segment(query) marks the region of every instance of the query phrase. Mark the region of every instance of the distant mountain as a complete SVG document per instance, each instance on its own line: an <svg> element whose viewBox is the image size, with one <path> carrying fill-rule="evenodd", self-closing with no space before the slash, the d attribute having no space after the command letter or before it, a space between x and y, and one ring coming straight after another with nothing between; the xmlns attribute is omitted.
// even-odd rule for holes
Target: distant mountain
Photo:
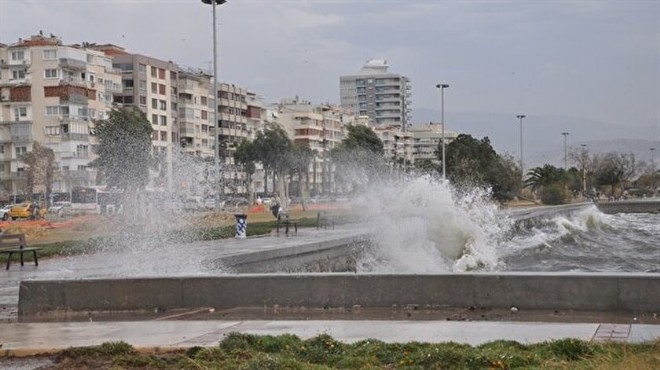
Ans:
<svg viewBox="0 0 660 370"><path fill-rule="evenodd" d="M601 153L610 151L633 152L638 159L650 160L649 147L657 147L660 152L660 127L649 127L613 124L584 118L560 116L537 116L525 113L527 117L523 120L523 151L525 167L533 167L546 163L563 166L564 140L563 132L568 132L567 143L568 148L586 144L590 151ZM468 134L477 138L488 137L497 152L511 154L518 159L520 151L520 125L515 113L467 112L445 112L446 127L450 130ZM413 110L413 123L418 124L440 121L441 111L433 109L419 108ZM659 161L660 154L655 152Z"/></svg>

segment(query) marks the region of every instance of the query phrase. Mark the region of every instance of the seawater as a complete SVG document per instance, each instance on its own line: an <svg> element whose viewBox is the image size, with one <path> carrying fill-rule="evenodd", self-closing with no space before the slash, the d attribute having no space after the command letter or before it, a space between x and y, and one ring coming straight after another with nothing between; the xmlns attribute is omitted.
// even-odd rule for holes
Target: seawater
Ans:
<svg viewBox="0 0 660 370"><path fill-rule="evenodd" d="M655 243L660 239L660 214L628 214L606 215L593 206L569 214L539 219L527 228L516 227L516 221L509 211L492 202L488 189L458 190L445 181L428 177L415 177L374 187L353 202L355 211L374 234L369 250L358 260L357 271L364 273L437 273L474 271L587 272L660 272L660 250Z"/></svg>

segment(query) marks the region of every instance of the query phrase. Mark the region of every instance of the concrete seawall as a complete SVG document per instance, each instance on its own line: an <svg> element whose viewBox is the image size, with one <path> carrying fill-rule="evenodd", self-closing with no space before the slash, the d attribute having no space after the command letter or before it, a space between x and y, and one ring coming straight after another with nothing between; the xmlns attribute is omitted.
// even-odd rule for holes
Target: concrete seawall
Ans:
<svg viewBox="0 0 660 370"><path fill-rule="evenodd" d="M206 307L221 309L257 307L262 308L282 307L313 308L342 307L385 308L410 306L448 308L508 308L513 306L527 310L575 310L630 313L652 313L660 311L660 274L596 274L516 273L496 274L477 273L471 274L417 275L306 274L239 275L215 277L154 278L45 281L25 281L20 284L19 301L19 321L34 321L82 320L95 316L151 312L158 310L191 309Z"/></svg>
<svg viewBox="0 0 660 370"><path fill-rule="evenodd" d="M610 202L602 201L595 203L600 211L607 214L626 213L660 213L660 200L646 200L624 201L614 201Z"/></svg>

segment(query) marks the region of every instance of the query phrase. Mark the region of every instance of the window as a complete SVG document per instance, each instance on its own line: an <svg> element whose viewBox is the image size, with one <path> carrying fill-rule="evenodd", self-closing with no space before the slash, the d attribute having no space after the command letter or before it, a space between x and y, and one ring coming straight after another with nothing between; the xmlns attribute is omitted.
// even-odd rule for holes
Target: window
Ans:
<svg viewBox="0 0 660 370"><path fill-rule="evenodd" d="M139 64L138 66L138 70L140 74L145 74L146 76L146 65L144 64Z"/></svg>
<svg viewBox="0 0 660 370"><path fill-rule="evenodd" d="M77 168L78 171L86 171L87 167L86 165L78 165Z"/></svg>
<svg viewBox="0 0 660 370"><path fill-rule="evenodd" d="M20 146L15 148L16 157L19 157L23 155L27 154L27 147L23 146Z"/></svg>
<svg viewBox="0 0 660 370"><path fill-rule="evenodd" d="M154 114L152 114L152 118L151 122L153 125L157 125L158 123L158 115Z"/></svg>
<svg viewBox="0 0 660 370"><path fill-rule="evenodd" d="M165 100L159 100L159 109L162 110L167 110L167 104Z"/></svg>
<svg viewBox="0 0 660 370"><path fill-rule="evenodd" d="M93 64L94 60L94 55L90 54L87 54L86 57L87 63L92 64Z"/></svg>
<svg viewBox="0 0 660 370"><path fill-rule="evenodd" d="M158 109L158 100L154 98L152 98L151 101L151 108L154 109Z"/></svg>
<svg viewBox="0 0 660 370"><path fill-rule="evenodd" d="M204 120L208 120L208 112L203 110L201 112L201 118Z"/></svg>
<svg viewBox="0 0 660 370"><path fill-rule="evenodd" d="M159 84L159 92L157 92L161 95L166 95L166 85L162 84Z"/></svg>
<svg viewBox="0 0 660 370"><path fill-rule="evenodd" d="M22 50L11 51L11 56L12 60L17 61L21 61L25 59L25 52L26 51Z"/></svg>
<svg viewBox="0 0 660 370"><path fill-rule="evenodd" d="M160 116L160 123L162 126L166 126L167 124L167 116Z"/></svg>
<svg viewBox="0 0 660 370"><path fill-rule="evenodd" d="M139 88L141 92L146 92L147 90L147 84L146 80L139 80Z"/></svg>
<svg viewBox="0 0 660 370"><path fill-rule="evenodd" d="M173 82L177 80L177 73L173 71L170 71L170 80Z"/></svg>
<svg viewBox="0 0 660 370"><path fill-rule="evenodd" d="M59 72L58 74L59 70L57 69L46 69L44 70L45 74L45 78L48 79L53 79L58 78Z"/></svg>
<svg viewBox="0 0 660 370"><path fill-rule="evenodd" d="M160 140L163 141L167 141L167 132L165 131L161 131L160 134Z"/></svg>
<svg viewBox="0 0 660 370"><path fill-rule="evenodd" d="M26 75L26 70L22 69L20 70L12 70L12 79L17 80L21 80L25 79Z"/></svg>
<svg viewBox="0 0 660 370"><path fill-rule="evenodd" d="M152 66L151 69L151 77L156 78L157 78L157 73L158 69L157 68Z"/></svg>
<svg viewBox="0 0 660 370"><path fill-rule="evenodd" d="M159 68L158 71L158 78L161 79L165 79L165 70L161 68Z"/></svg>
<svg viewBox="0 0 660 370"><path fill-rule="evenodd" d="M60 111L59 106L47 106L46 109L46 116L58 116Z"/></svg>
<svg viewBox="0 0 660 370"><path fill-rule="evenodd" d="M207 97L203 96L201 98L200 104L206 106L208 106L208 101Z"/></svg>
<svg viewBox="0 0 660 370"><path fill-rule="evenodd" d="M158 84L156 83L151 83L151 93L156 94L157 94L158 90Z"/></svg>
<svg viewBox="0 0 660 370"><path fill-rule="evenodd" d="M146 106L146 102L147 100L146 96L139 96L139 104L143 106Z"/></svg>
<svg viewBox="0 0 660 370"><path fill-rule="evenodd" d="M4 147L5 149L4 145L0 144L0 154L4 154L5 152ZM4 166L3 167L4 169Z"/></svg>
<svg viewBox="0 0 660 370"><path fill-rule="evenodd" d="M43 59L46 60L56 60L57 58L57 50L44 50L43 53Z"/></svg>
<svg viewBox="0 0 660 370"><path fill-rule="evenodd" d="M125 88L132 89L134 86L134 80L130 79L126 80L122 80L122 84L123 88Z"/></svg>
<svg viewBox="0 0 660 370"><path fill-rule="evenodd" d="M47 126L45 127L46 135L51 136L59 136L60 134L60 126Z"/></svg>
<svg viewBox="0 0 660 370"><path fill-rule="evenodd" d="M20 117L21 118L27 117L27 107L17 107L13 110L15 111L15 117L17 121Z"/></svg>

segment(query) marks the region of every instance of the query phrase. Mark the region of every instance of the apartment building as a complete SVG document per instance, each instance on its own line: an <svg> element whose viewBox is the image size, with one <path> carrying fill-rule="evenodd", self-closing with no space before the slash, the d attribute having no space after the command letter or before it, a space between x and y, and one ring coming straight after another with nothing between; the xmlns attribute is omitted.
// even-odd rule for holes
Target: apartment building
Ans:
<svg viewBox="0 0 660 370"><path fill-rule="evenodd" d="M181 152L197 157L206 158L213 158L215 145L214 134L215 128L213 118L213 100L211 76L205 72L182 68L179 72L178 85L178 122Z"/></svg>
<svg viewBox="0 0 660 370"><path fill-rule="evenodd" d="M408 131L413 135L413 156L415 161L430 160L436 163L441 163L437 154L438 147L441 142L443 124L439 123L430 123L428 124L412 126ZM453 141L459 134L453 130L445 129L444 135L445 137L445 145L447 145Z"/></svg>
<svg viewBox="0 0 660 370"><path fill-rule="evenodd" d="M391 126L389 127L374 127L374 131L383 143L384 157L389 161L396 164L400 164L409 165L414 163L413 148L413 133L401 131L399 127L395 126Z"/></svg>
<svg viewBox="0 0 660 370"><path fill-rule="evenodd" d="M87 166L93 158L93 120L106 118L112 106L112 94L121 91L121 73L114 68L109 57L87 45L63 45L60 39L54 36L36 35L9 45L0 44L0 196L23 195L26 189L26 179L25 164L20 160L21 156L31 151L33 142L38 142L54 151L56 169L53 181L53 192L68 192L72 187L94 185L97 172ZM45 184L36 184L34 192L45 192Z"/></svg>
<svg viewBox="0 0 660 370"><path fill-rule="evenodd" d="M399 127L403 132L407 129L410 119L411 107L411 86L409 78L399 74L388 72L389 66L385 60L373 59L368 61L357 73L340 77L340 98L341 106L360 116L368 116L373 124L377 127Z"/></svg>
<svg viewBox="0 0 660 370"><path fill-rule="evenodd" d="M144 112L151 123L153 128L152 139L153 154L158 158L159 164L158 170L152 174L152 186L171 188L172 184L167 181L171 177L173 154L173 147L179 143L178 110L178 78L179 68L175 63L139 54L128 53L124 48L112 44L90 45L112 59L113 67L121 71L122 90L114 94L113 99L114 103L120 106L135 106Z"/></svg>
<svg viewBox="0 0 660 370"><path fill-rule="evenodd" d="M344 126L355 122L354 115L342 108L328 104L314 105L307 101L296 98L294 99L286 99L281 102L278 107L279 122L294 143L308 147L317 153L309 170L310 186L309 190L312 195L319 194L328 194L336 191L335 170L329 161L329 152L340 143L344 136Z"/></svg>

